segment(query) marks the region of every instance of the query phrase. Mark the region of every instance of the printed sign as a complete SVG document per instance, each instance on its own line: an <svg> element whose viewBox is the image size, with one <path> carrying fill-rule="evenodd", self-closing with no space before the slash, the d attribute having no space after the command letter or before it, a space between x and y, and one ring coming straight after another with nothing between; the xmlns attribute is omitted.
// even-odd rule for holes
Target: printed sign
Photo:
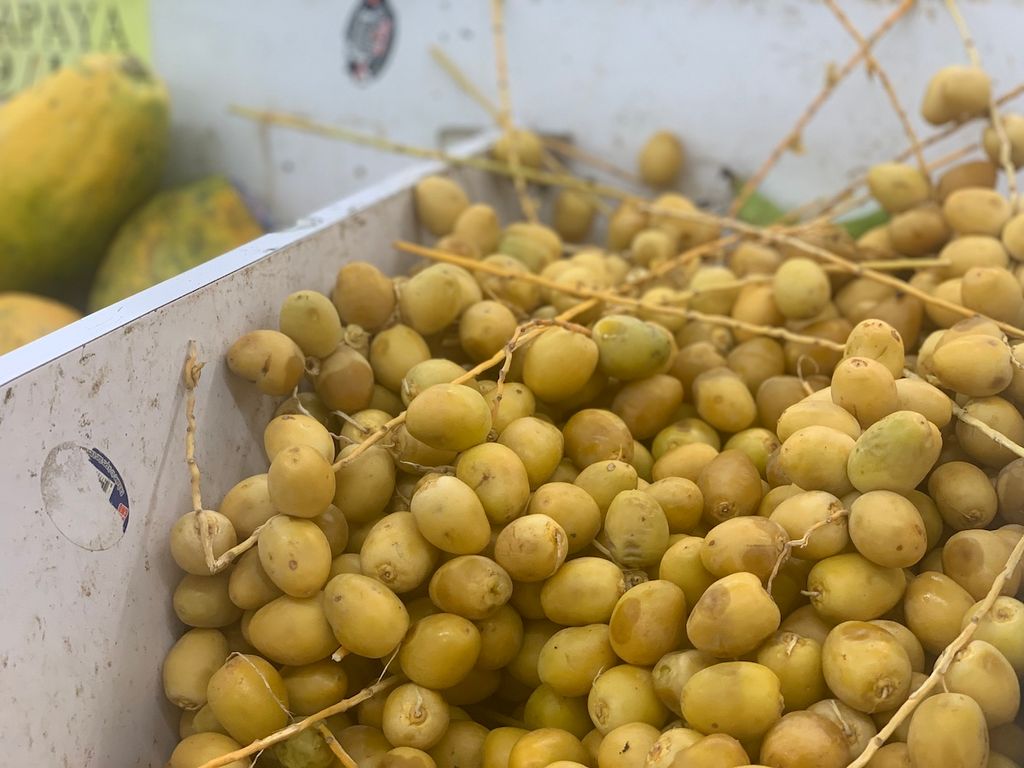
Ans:
<svg viewBox="0 0 1024 768"><path fill-rule="evenodd" d="M51 72L91 51L105 51L132 54L145 62L149 63L151 45L149 15L149 0L0 0L0 101L29 86Z"/></svg>

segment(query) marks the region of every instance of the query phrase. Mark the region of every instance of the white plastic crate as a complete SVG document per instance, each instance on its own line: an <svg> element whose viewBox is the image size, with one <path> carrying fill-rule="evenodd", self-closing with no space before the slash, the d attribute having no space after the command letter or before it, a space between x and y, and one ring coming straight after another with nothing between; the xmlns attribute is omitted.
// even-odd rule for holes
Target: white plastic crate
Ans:
<svg viewBox="0 0 1024 768"><path fill-rule="evenodd" d="M410 188L420 176L443 170L439 164L423 164L315 213L288 231L269 235L0 358L0 424L4 455L3 490L8 501L0 557L0 688L11 702L12 721L4 736L3 766L162 766L174 744L180 712L164 700L159 671L163 656L181 630L169 599L181 575L168 554L168 533L175 518L190 509L188 472L184 460L185 418L181 375L189 339L197 340L200 359L206 362L197 392L197 459L203 471L203 502L212 509L238 479L267 470L261 431L278 403L228 372L223 356L231 341L252 328L275 328L282 298L303 287L330 291L336 272L346 260L368 259L395 273L410 263L390 247L396 237L417 240L423 235L414 218ZM476 171L452 172L474 198L491 201L506 216L512 216L513 194L501 181ZM465 148L474 154L490 142L486 136Z"/></svg>
<svg viewBox="0 0 1024 768"><path fill-rule="evenodd" d="M281 298L300 287L328 289L341 262L366 258L393 272L405 264L389 245L396 237L419 238L408 189L419 176L441 169L279 129L262 129L225 113L229 102L292 109L420 144L434 144L445 128L486 126L487 118L428 59L426 48L438 41L485 86L493 73L486 4L439 0L396 3L400 38L389 73L361 90L337 70L342 23L353 3L153 0L154 46L158 69L169 79L175 98L177 174L222 170L239 179L279 223L403 166L398 175L305 217L292 229L272 234L0 358L0 453L7 503L0 554L0 689L13 701L0 765L161 766L175 739L178 713L163 700L158 667L179 629L169 598L179 576L165 549L170 523L189 507L180 374L188 340L196 338L205 367L198 393L198 453L208 507L240 478L265 469L260 434L275 404L226 372L222 355L233 339L254 327L273 327ZM648 132L669 125L684 135L693 161L683 187L700 198L721 199L728 193L716 172L723 161L746 172L755 167L819 87L827 62L845 59L855 46L819 3L706 0L631 2L508 2L513 91L521 122L565 134L625 165ZM858 69L805 134L807 155L787 157L767 186L787 203L836 189L848 173L895 154L905 141L879 87ZM964 58L955 33L938 0L922 0L920 8L894 29L877 50L914 115L929 71ZM962 3L1001 93L1023 75L1018 40L1024 9L1019 0ZM473 198L493 202L511 219L515 208L507 184L473 171L455 170ZM895 4L860 0L843 4L866 34ZM127 521L117 511L119 481L127 492ZM487 145L484 137L463 149L474 153Z"/></svg>

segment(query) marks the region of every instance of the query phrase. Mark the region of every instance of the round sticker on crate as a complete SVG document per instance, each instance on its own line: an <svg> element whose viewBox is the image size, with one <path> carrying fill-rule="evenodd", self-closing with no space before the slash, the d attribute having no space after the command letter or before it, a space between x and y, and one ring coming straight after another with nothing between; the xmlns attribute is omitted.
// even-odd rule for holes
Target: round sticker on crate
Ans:
<svg viewBox="0 0 1024 768"><path fill-rule="evenodd" d="M362 0L353 10L344 33L346 60L346 67L350 76L359 83L367 83L380 75L391 53L395 38L396 25L394 13L386 0Z"/></svg>
<svg viewBox="0 0 1024 768"><path fill-rule="evenodd" d="M129 499L126 486L120 473L109 458L97 448L89 448L70 442L65 442L52 449L45 460L40 474L41 494L45 512L59 531L74 544L92 551L101 551L114 546L124 535L129 523Z"/></svg>

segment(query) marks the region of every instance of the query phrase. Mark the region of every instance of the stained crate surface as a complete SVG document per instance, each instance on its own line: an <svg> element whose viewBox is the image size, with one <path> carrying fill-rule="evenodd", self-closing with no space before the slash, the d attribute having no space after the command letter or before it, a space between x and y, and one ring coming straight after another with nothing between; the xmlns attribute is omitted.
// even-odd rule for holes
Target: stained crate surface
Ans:
<svg viewBox="0 0 1024 768"><path fill-rule="evenodd" d="M0 360L0 426L4 439L5 542L0 564L0 601L6 612L0 627L0 689L16 700L19 714L6 731L4 765L135 766L163 765L175 741L179 712L164 700L160 675L162 658L182 629L169 600L181 574L170 557L167 545L171 523L190 508L189 480L184 458L185 419L181 373L189 339L197 340L200 359L206 362L197 394L197 458L202 469L204 504L215 509L226 491L243 477L266 471L261 432L280 399L266 397L227 371L223 355L232 341L247 330L276 327L278 306L287 293L306 287L329 292L338 269L346 260L367 259L394 273L409 265L390 246L395 238L420 239L409 188L418 177L441 168L434 164L409 169L390 181L314 214L291 231L268 236L96 315L91 327L70 328ZM454 171L473 198L488 201L510 216L512 196L504 184L475 171ZM63 346L73 350L10 381L10 373L47 359L47 349ZM119 318L139 315L126 325Z"/></svg>

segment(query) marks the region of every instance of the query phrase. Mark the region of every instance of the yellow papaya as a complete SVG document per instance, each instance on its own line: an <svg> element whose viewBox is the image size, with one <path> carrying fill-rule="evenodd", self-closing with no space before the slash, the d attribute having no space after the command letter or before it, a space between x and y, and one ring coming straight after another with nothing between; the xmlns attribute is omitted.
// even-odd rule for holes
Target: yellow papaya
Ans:
<svg viewBox="0 0 1024 768"><path fill-rule="evenodd" d="M92 312L169 278L260 236L263 232L236 189L224 178L213 176L194 183L159 193L130 217L119 229L97 272L89 298L88 307Z"/></svg>
<svg viewBox="0 0 1024 768"><path fill-rule="evenodd" d="M0 290L32 290L61 282L65 287L87 279L122 221L157 189L166 161L169 132L169 101L165 87L134 58L108 54L89 54L0 105L0 255Z"/></svg>
<svg viewBox="0 0 1024 768"><path fill-rule="evenodd" d="M78 310L50 298L22 292L2 292L0 296L0 355L1 355L73 322L81 317Z"/></svg>

